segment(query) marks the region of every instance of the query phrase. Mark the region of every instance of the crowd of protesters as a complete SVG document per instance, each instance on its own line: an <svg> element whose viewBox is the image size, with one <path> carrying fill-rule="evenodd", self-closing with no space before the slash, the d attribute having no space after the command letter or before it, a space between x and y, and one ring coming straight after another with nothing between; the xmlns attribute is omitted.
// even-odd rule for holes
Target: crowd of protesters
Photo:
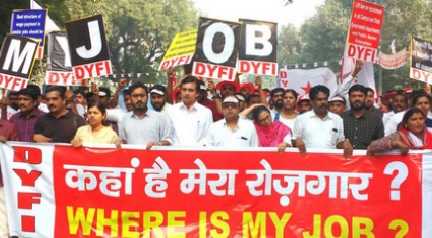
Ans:
<svg viewBox="0 0 432 238"><path fill-rule="evenodd" d="M233 82L224 81L215 84L210 80L199 79L186 73L183 77L177 77L174 71L169 71L168 86L156 85L149 87L139 82L131 83L122 79L114 92L107 88L81 87L74 90L59 86L46 87L43 94L40 86L30 85L17 92L11 92L0 100L0 142L12 141L46 143L69 143L75 147L90 145L111 144L120 147L124 144L133 144L149 149L155 146L202 147L222 147L234 150L239 148L276 147L281 153L289 147L296 147L301 153L311 149L343 149L345 157L351 157L354 149L364 149L370 155L396 149L405 154L411 149L432 149L432 135L428 129L432 127L431 96L423 90L407 92L401 91L393 91L377 98L373 90L354 83L362 64L358 64L353 72L333 96L326 86L320 85L312 87L309 93L299 96L297 91L275 88L269 91L261 88L261 79L257 77L255 83L240 84L238 79Z"/></svg>
<svg viewBox="0 0 432 238"><path fill-rule="evenodd" d="M432 127L431 98L424 90L411 92L395 91L382 96L379 105L373 90L350 82L330 98L330 90L322 85L314 86L307 95L298 96L298 92L289 89L275 88L269 91L261 88L261 83L258 77L254 83L239 84L237 80L233 82L225 81L215 84L210 80L206 81L187 74L181 78L176 76L175 71L169 71L169 86L156 85L149 87L139 82L128 84L128 80L122 80L114 93L109 88L81 87L74 90L59 86L48 86L43 95L39 86L31 85L17 92L12 92L1 100L0 140L45 143L69 143L76 147L85 145L114 144L119 148L123 144L143 145L147 150L154 146L206 146L231 148L250 147L277 147L279 151L283 151L288 147L297 147L302 153L309 149L343 149L346 156L351 156L354 149L365 149L370 154L398 148L405 153L410 149L432 148L431 136L427 128ZM347 81L353 81L361 68L360 64Z"/></svg>

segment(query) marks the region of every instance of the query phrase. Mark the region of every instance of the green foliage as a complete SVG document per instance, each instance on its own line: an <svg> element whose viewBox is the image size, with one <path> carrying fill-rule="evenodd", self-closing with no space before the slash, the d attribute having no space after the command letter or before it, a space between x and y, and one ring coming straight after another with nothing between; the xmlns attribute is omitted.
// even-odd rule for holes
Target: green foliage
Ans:
<svg viewBox="0 0 432 238"><path fill-rule="evenodd" d="M175 33L195 27L197 20L197 14L191 0L35 0L40 4L48 9L50 17L63 29L66 22L83 18L98 14L103 15L104 25L112 56L112 60L115 73L143 73L144 80L149 83L161 82L164 78L156 71L163 53L168 47ZM0 41L9 30L10 16L12 9L29 7L29 0L6 0L6 4L0 4L0 30ZM43 72L39 67L43 67L43 62L36 64L35 77L41 79Z"/></svg>
<svg viewBox="0 0 432 238"><path fill-rule="evenodd" d="M280 54L279 63L286 64L286 62L303 63L309 63L326 61L334 63L329 66L335 72L339 70L338 62L342 55L345 47L347 31L350 19L352 0L327 0L322 6L318 7L316 15L306 21L301 28L293 31L291 26L284 27L281 31L280 48L296 49L302 54ZM409 39L412 34L424 39L432 40L432 6L431 1L425 0L412 0L408 1L396 0L374 1L381 2L385 7L385 17L382 32L381 51L385 53L390 53L390 45L393 40L396 40L397 51L409 46ZM383 91L396 87L412 86L416 88L422 87L422 84L409 79L409 67L408 65L398 70L382 70L383 86ZM300 50L297 45L294 47L288 39L282 39L291 36L294 41L300 41ZM379 66L375 67L377 78L379 75ZM292 34L282 34L287 31L293 32Z"/></svg>

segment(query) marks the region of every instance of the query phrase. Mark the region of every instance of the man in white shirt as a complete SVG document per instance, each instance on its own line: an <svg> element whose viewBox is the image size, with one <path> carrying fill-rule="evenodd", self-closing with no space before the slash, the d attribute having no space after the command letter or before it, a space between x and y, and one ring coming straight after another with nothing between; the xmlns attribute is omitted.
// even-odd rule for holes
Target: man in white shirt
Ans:
<svg viewBox="0 0 432 238"><path fill-rule="evenodd" d="M216 122L211 125L208 133L207 138L204 144L209 146L226 147L236 148L249 147L258 147L258 141L255 127L251 121L246 119L239 118L240 108L240 101L234 96L228 96L223 100L222 107L224 118Z"/></svg>
<svg viewBox="0 0 432 238"><path fill-rule="evenodd" d="M175 132L174 141L176 145L196 146L201 145L201 141L206 138L210 126L213 122L212 114L209 109L197 102L197 99L199 95L199 85L197 77L187 75L181 82L181 97L182 101L169 108L167 112L170 117L174 127Z"/></svg>
<svg viewBox="0 0 432 238"><path fill-rule="evenodd" d="M352 156L352 145L344 136L344 129L342 117L328 111L328 105L329 89L321 84L312 88L309 95L313 110L298 116L294 125L294 132L295 146L299 148L300 151L304 152L306 148L333 149L344 149L345 156Z"/></svg>

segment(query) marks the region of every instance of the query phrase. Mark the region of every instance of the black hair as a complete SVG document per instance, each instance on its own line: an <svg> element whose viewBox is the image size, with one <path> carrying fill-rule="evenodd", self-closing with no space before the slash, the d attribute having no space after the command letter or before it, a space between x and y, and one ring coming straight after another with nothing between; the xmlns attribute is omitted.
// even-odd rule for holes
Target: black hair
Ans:
<svg viewBox="0 0 432 238"><path fill-rule="evenodd" d="M33 90L28 88L24 88L17 92L18 97L19 95L23 95L31 97L33 101L37 99L39 95Z"/></svg>
<svg viewBox="0 0 432 238"><path fill-rule="evenodd" d="M367 95L367 91L365 87L361 85L358 84L353 86L349 89L348 95L350 95L354 92L360 92L364 94L365 96Z"/></svg>
<svg viewBox="0 0 432 238"><path fill-rule="evenodd" d="M432 100L431 98L428 94L423 91L424 92L418 92L413 95L412 103L412 107L416 107L415 106L417 102L420 98L425 97L428 99L428 100L430 104Z"/></svg>
<svg viewBox="0 0 432 238"><path fill-rule="evenodd" d="M85 96L85 89L81 87L77 89L74 91L74 93L75 95L80 94L84 96Z"/></svg>
<svg viewBox="0 0 432 238"><path fill-rule="evenodd" d="M144 89L146 94L148 93L148 90L146 86L140 82L136 82L134 83L128 88L129 94L133 94L131 93L136 89L140 88Z"/></svg>
<svg viewBox="0 0 432 238"><path fill-rule="evenodd" d="M321 85L316 85L318 86L315 86L310 90L309 95L310 99L313 100L315 99L318 94L318 93L322 92L322 93L326 94L327 98L328 98L330 93L329 89L325 86Z"/></svg>
<svg viewBox="0 0 432 238"><path fill-rule="evenodd" d="M268 108L262 105L255 107L251 113L252 114L252 118L257 124L259 116L262 112L268 112L270 115L270 112Z"/></svg>
<svg viewBox="0 0 432 238"><path fill-rule="evenodd" d="M131 92L130 94L130 89L128 88L129 89L124 89L122 92L123 96L128 96L126 95L130 96Z"/></svg>
<svg viewBox="0 0 432 238"><path fill-rule="evenodd" d="M366 94L370 92L373 92L371 93L375 94L375 92L372 88L368 87L365 87L366 93Z"/></svg>
<svg viewBox="0 0 432 238"><path fill-rule="evenodd" d="M274 94L279 93L285 93L285 90L282 88L275 88L271 90L270 93L270 97L273 97Z"/></svg>
<svg viewBox="0 0 432 238"><path fill-rule="evenodd" d="M35 85L29 85L25 88L29 90L37 97L41 96L41 90L39 86Z"/></svg>
<svg viewBox="0 0 432 238"><path fill-rule="evenodd" d="M99 101L97 99L96 101L92 101L88 104L87 109L88 110L92 108L92 107L96 107L102 114L102 115L106 116L106 106ZM107 126L109 126L109 123L105 120L103 120L102 123L102 125Z"/></svg>
<svg viewBox="0 0 432 238"><path fill-rule="evenodd" d="M48 87L45 93L45 95L51 92L58 92L61 98L63 99L65 98L66 88L67 87L61 86L52 86Z"/></svg>
<svg viewBox="0 0 432 238"><path fill-rule="evenodd" d="M194 76L188 75L182 79L180 87L181 86L182 88L185 84L194 83L195 85L196 92L199 93L200 91L200 84L198 78L197 78Z"/></svg>
<svg viewBox="0 0 432 238"><path fill-rule="evenodd" d="M287 89L287 91L286 89L284 94L290 93L297 99L298 98L298 94L295 90L291 89Z"/></svg>
<svg viewBox="0 0 432 238"><path fill-rule="evenodd" d="M404 115L402 120L398 126L398 128L399 128L405 125L408 121L413 115L418 113L422 114L425 119L426 117L426 116L420 109L416 108L412 108L408 110Z"/></svg>

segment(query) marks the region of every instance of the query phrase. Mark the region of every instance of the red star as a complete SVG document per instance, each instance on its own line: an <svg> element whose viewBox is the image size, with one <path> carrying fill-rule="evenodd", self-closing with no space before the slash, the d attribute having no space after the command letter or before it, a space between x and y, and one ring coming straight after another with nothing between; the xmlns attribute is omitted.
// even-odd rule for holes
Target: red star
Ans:
<svg viewBox="0 0 432 238"><path fill-rule="evenodd" d="M308 81L306 85L303 87L300 88L306 93L304 94L309 94L310 91L312 87L311 86L310 82Z"/></svg>

